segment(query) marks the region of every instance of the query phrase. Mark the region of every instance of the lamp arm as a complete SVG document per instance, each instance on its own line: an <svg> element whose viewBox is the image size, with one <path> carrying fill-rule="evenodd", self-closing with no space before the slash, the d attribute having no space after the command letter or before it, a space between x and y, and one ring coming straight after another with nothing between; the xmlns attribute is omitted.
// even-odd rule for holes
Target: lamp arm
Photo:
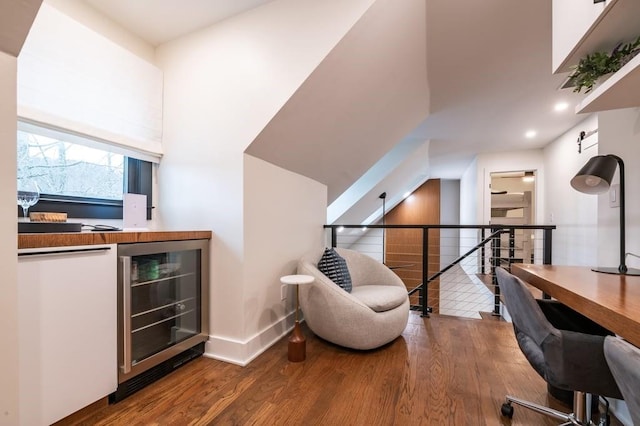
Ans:
<svg viewBox="0 0 640 426"><path fill-rule="evenodd" d="M625 228L625 190L624 167L624 163L621 158L612 154L608 155L617 161L619 167L620 185L619 197L620 203L620 262L618 270L623 274L627 272L626 260L625 239L626 233Z"/></svg>

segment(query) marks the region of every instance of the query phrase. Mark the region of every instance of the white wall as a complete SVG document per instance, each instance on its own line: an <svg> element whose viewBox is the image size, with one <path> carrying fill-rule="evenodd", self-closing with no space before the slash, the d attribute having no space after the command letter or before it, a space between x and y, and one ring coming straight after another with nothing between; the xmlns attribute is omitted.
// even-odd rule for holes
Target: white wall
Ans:
<svg viewBox="0 0 640 426"><path fill-rule="evenodd" d="M465 225L470 225L477 224L478 210L478 205L480 197L478 190L477 158L474 158L463 174L460 180L460 224ZM476 244L478 234L476 230L466 230L464 229L460 231L460 245L459 254L463 254Z"/></svg>
<svg viewBox="0 0 640 426"><path fill-rule="evenodd" d="M544 162L542 149L530 150L481 154L476 157L477 167L477 174L476 191L479 200L476 219L478 224L488 224L491 216L491 201L490 192L491 173L530 170L536 171L536 176L538 180L544 179ZM536 192L535 209L535 224L539 223L543 215L544 201L544 188L537 188Z"/></svg>
<svg viewBox="0 0 640 426"><path fill-rule="evenodd" d="M282 0L269 3L162 46L156 51L159 66L164 70L164 97L163 158L158 170L160 196L157 216L161 226L167 229L212 229L214 233L211 254L211 344L206 348L209 355L240 363L245 363L247 330L256 328L247 326L245 307L245 251L250 252L254 248L245 246L253 239L246 238L245 215L249 213L244 205L244 151L288 99L370 5L371 0L360 0L347 3L341 1ZM316 212L292 211L283 220L293 221L299 215L315 216ZM274 285L267 276L255 286L270 288ZM286 252L277 256L282 266L292 260ZM264 306L252 306L252 310L264 311ZM291 232L308 232L308 229L292 229ZM321 213L326 215L326 204Z"/></svg>
<svg viewBox="0 0 640 426"><path fill-rule="evenodd" d="M16 183L16 155L17 110L16 101L17 73L17 59L0 51L0 122L0 156L2 163L0 170L0 237L0 256L2 260L2 278L0 286L0 326L2 332L2 348L0 352L0 425L18 425L18 365L17 258Z"/></svg>
<svg viewBox="0 0 640 426"><path fill-rule="evenodd" d="M445 225L456 225L460 224L460 180L450 180L442 179L440 182L440 224ZM440 232L440 264L441 268L447 266L458 257L460 249L460 230L456 229L442 229Z"/></svg>
<svg viewBox="0 0 640 426"><path fill-rule="evenodd" d="M622 158L625 164L626 240L626 251L640 256L640 192L637 187L640 182L640 108L631 108L602 112L598 114L599 133L599 155L614 154ZM597 195L598 227L597 250L597 265L602 266L618 267L620 261L619 254L619 208L610 208L608 194ZM623 401L612 400L612 410L618 419L626 425L632 424L626 405ZM626 263L628 267L640 268L640 259L629 256ZM619 172L617 171L613 183L619 183Z"/></svg>
<svg viewBox="0 0 640 426"><path fill-rule="evenodd" d="M599 197L578 192L570 186L570 181L584 164L593 156L598 154L598 145L593 146L578 153L577 139L581 131L590 131L598 128L598 117L595 113L544 148L545 179L542 181L546 189L544 201L545 207L544 216L539 218L538 223L552 225L556 225L557 229L553 231L553 240L552 263L560 265L573 265L594 266L597 262L596 251L598 215L597 206Z"/></svg>
<svg viewBox="0 0 640 426"><path fill-rule="evenodd" d="M324 231L322 227L326 220L327 187L315 181L245 154L244 159L244 243L245 250L243 267L244 273L243 306L245 325L244 334L248 340L257 337L264 340L267 335L277 340L292 323L286 324L284 320L287 314L292 313L294 306L294 294L291 288L287 288L288 298L287 303L281 301L281 286L279 277L296 273L297 260L312 249L321 249L324 245ZM247 348L247 356L258 355L255 351L265 347L265 341Z"/></svg>
<svg viewBox="0 0 640 426"><path fill-rule="evenodd" d="M640 109L625 109L605 112L592 115L544 148L545 168L545 223L557 225L553 238L553 264L593 266L617 266L619 262L619 208L609 208L609 194L594 195L582 194L570 187L569 181L592 156L600 154L616 154L625 161L625 169L627 230L626 234L627 252L640 253L640 192L634 186L640 182ZM610 400L613 413L625 424L632 424L624 401ZM598 128L597 136L593 136L582 147L591 146L578 155L576 142L580 131L590 131ZM630 257L627 262L628 266L640 268L640 260ZM617 172L613 182L618 183ZM595 137L598 143L593 145Z"/></svg>
<svg viewBox="0 0 640 426"><path fill-rule="evenodd" d="M630 108L599 113L599 153L604 155L609 154L614 154L622 158L625 164L626 238L626 252L631 252L640 256L640 108ZM619 266L619 208L610 208L607 194L598 196L598 262L600 266ZM640 259L629 256L627 260L627 266L636 268L640 268ZM619 183L618 171L613 183Z"/></svg>

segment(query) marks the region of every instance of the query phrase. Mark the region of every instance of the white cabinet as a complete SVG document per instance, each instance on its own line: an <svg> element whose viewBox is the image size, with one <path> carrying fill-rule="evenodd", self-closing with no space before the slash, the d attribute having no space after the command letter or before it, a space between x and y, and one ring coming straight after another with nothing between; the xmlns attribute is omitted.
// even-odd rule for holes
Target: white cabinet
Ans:
<svg viewBox="0 0 640 426"><path fill-rule="evenodd" d="M640 34L640 0L608 0L594 5L592 1L578 0L553 0L553 72L569 72L572 66L577 65L580 59L588 54L600 51L609 52L619 44L634 41ZM601 85L596 87L576 108L577 113L599 111L640 106L640 58L637 56Z"/></svg>
<svg viewBox="0 0 640 426"><path fill-rule="evenodd" d="M582 51L581 46L581 40L604 11L606 5L611 3L612 0L595 4L590 0L553 0L552 7L552 29L553 33L552 56L552 64L554 73L558 72L569 71L569 66L577 64L576 55L578 59L588 53L593 53L589 51Z"/></svg>
<svg viewBox="0 0 640 426"><path fill-rule="evenodd" d="M31 249L19 250L18 259L20 386L20 411L21 425L48 425L114 392L117 386L116 302L117 288L117 245L95 245L96 246L60 247L53 249Z"/></svg>

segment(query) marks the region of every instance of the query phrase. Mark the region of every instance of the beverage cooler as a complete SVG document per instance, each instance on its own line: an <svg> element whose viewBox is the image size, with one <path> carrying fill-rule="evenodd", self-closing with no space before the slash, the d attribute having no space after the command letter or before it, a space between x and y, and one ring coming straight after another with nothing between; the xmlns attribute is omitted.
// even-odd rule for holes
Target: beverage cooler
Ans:
<svg viewBox="0 0 640 426"><path fill-rule="evenodd" d="M118 389L110 398L111 402L116 402L170 372L182 364L204 353L204 343L208 337L208 293L209 263L208 240L189 240L151 243L118 244L118 364Z"/></svg>

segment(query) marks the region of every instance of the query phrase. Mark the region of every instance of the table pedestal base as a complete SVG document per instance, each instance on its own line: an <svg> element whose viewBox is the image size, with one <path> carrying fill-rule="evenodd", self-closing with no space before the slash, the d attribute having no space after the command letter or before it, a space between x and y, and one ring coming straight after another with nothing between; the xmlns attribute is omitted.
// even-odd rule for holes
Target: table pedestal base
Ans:
<svg viewBox="0 0 640 426"><path fill-rule="evenodd" d="M292 362L300 362L305 360L306 356L306 341L305 337L302 332L299 321L296 321L294 327L292 334L289 338L288 347L288 360Z"/></svg>

